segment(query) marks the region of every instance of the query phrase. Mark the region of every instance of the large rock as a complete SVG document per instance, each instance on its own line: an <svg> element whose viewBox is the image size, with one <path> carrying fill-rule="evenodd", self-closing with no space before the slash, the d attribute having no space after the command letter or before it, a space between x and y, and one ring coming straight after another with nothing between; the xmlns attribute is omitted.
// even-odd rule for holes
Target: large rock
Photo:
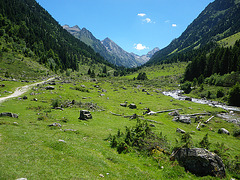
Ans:
<svg viewBox="0 0 240 180"><path fill-rule="evenodd" d="M217 155L214 153L208 151L208 150L200 148L186 149L188 148L181 148L183 149L179 149L175 152L173 152L173 155L186 170L198 176L207 176L209 175L222 178L225 177L225 168L221 158Z"/></svg>
<svg viewBox="0 0 240 180"><path fill-rule="evenodd" d="M130 104L127 106L131 109L136 109L137 108L136 104Z"/></svg>
<svg viewBox="0 0 240 180"><path fill-rule="evenodd" d="M6 116L16 118L18 118L18 115L10 112L2 112L4 113L0 113L0 117Z"/></svg>
<svg viewBox="0 0 240 180"><path fill-rule="evenodd" d="M181 115L179 116L175 116L173 119L173 121L179 122L187 124L191 124L191 118L188 116Z"/></svg>
<svg viewBox="0 0 240 180"><path fill-rule="evenodd" d="M220 128L218 131L219 134L225 134L230 135L229 131L224 128Z"/></svg>
<svg viewBox="0 0 240 180"><path fill-rule="evenodd" d="M87 110L80 110L80 117L77 119L83 120L92 119L92 117L91 113Z"/></svg>
<svg viewBox="0 0 240 180"><path fill-rule="evenodd" d="M54 90L56 88L53 86L46 86L45 89L48 90Z"/></svg>

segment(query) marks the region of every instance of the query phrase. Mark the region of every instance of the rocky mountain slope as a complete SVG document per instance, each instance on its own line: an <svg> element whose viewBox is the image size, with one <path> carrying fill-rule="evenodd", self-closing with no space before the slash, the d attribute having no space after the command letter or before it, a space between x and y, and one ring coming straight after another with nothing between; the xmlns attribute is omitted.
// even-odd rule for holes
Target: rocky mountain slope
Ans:
<svg viewBox="0 0 240 180"><path fill-rule="evenodd" d="M140 56L133 53L129 53L124 50L113 41L109 38L105 38L102 42L95 37L93 35L90 31L85 28L81 29L78 26L70 27L68 25L64 25L63 28L65 29L77 38L79 39L91 47L108 61L113 64L118 66L122 66L130 68L139 66L147 62L153 55L153 54L159 50L158 48L155 48L146 55Z"/></svg>
<svg viewBox="0 0 240 180"><path fill-rule="evenodd" d="M155 64L161 61L166 59L170 56L182 52L186 52L190 50L200 48L198 47L203 46L210 42L216 42L222 39L230 36L240 31L240 0L216 0L209 4L202 12L187 28L182 34L179 38L175 39L166 47L155 54L147 64L150 65Z"/></svg>

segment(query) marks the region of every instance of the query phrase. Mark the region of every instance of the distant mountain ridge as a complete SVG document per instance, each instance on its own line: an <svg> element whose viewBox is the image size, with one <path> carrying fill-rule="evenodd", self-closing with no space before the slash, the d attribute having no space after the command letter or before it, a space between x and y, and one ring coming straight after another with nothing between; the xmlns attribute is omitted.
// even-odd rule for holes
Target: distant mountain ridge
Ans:
<svg viewBox="0 0 240 180"><path fill-rule="evenodd" d="M159 63L162 61L167 59L168 57L178 53L185 52L195 49L197 49L201 46L203 46L210 42L216 42L220 40L230 36L236 33L240 32L240 0L216 0L209 4L191 24L187 28L182 34L179 38L175 39L166 47L162 49L153 56L147 63L147 65L151 65Z"/></svg>
<svg viewBox="0 0 240 180"><path fill-rule="evenodd" d="M153 55L153 54L159 50L159 48L155 48L146 55L140 56L133 53L129 53L124 50L108 37L106 38L102 41L99 40L95 37L93 35L90 31L85 28L80 29L77 25L72 27L68 25L64 25L63 28L80 40L90 46L98 53L111 63L118 66L122 66L130 68L140 66L147 62Z"/></svg>

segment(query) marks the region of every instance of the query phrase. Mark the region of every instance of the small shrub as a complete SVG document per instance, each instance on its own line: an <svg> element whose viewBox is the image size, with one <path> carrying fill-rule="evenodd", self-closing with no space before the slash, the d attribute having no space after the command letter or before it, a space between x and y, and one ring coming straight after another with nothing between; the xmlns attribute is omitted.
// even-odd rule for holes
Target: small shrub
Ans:
<svg viewBox="0 0 240 180"><path fill-rule="evenodd" d="M217 94L216 93L217 98L225 97L223 96L225 95L223 89L218 89Z"/></svg>
<svg viewBox="0 0 240 180"><path fill-rule="evenodd" d="M209 149L210 144L211 144L208 139L208 132L199 143L199 146L202 148Z"/></svg>
<svg viewBox="0 0 240 180"><path fill-rule="evenodd" d="M184 93L189 94L190 93L192 89L191 88L191 84L192 86L191 82L187 82L189 81L186 82L182 84L181 85L181 90L185 91L184 92Z"/></svg>
<svg viewBox="0 0 240 180"><path fill-rule="evenodd" d="M117 134L113 136L111 134L106 140L110 140L110 144L112 148L117 148L118 153L125 153L129 152L134 149L144 154L148 154L148 155L152 154L152 150L155 149L163 149L164 152L166 152L168 148L168 143L166 137L163 137L162 134L158 135L153 133L150 128L147 122L143 122L139 120L137 120L137 122L136 126L132 127L126 127L125 133L122 133L119 129L117 133Z"/></svg>
<svg viewBox="0 0 240 180"><path fill-rule="evenodd" d="M60 107L61 105L61 100L59 99L54 99L53 101L52 99L52 104L51 104L53 108Z"/></svg>
<svg viewBox="0 0 240 180"><path fill-rule="evenodd" d="M240 106L240 85L239 83L235 83L237 84L231 88L229 92L228 101L229 104L232 105L236 106Z"/></svg>
<svg viewBox="0 0 240 180"><path fill-rule="evenodd" d="M234 137L240 137L240 129L234 129L233 134Z"/></svg>
<svg viewBox="0 0 240 180"><path fill-rule="evenodd" d="M75 87L74 89L78 91L85 92L89 93L90 91L87 89L83 87Z"/></svg>

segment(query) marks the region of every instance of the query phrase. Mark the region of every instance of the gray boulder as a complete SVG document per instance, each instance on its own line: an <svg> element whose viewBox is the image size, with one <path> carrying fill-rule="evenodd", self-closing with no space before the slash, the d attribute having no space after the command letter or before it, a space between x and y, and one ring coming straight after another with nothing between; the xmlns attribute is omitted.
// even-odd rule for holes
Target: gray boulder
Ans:
<svg viewBox="0 0 240 180"><path fill-rule="evenodd" d="M208 175L222 178L225 177L225 168L221 158L217 155L214 153L208 151L208 150L201 148L195 148L191 149L184 148L180 149L179 149L175 152L173 152L172 156L179 161L180 165L182 165L185 169L185 170L190 172L198 176L208 176Z"/></svg>
<svg viewBox="0 0 240 180"><path fill-rule="evenodd" d="M136 109L137 108L136 104L130 104L127 106L131 109Z"/></svg>
<svg viewBox="0 0 240 180"><path fill-rule="evenodd" d="M177 128L176 132L184 134L185 133L187 133L185 131L179 128Z"/></svg>
<svg viewBox="0 0 240 180"><path fill-rule="evenodd" d="M230 135L229 131L224 128L222 128L218 130L218 133L221 134L225 134Z"/></svg>
<svg viewBox="0 0 240 180"><path fill-rule="evenodd" d="M54 90L56 88L53 86L46 86L45 89L48 90Z"/></svg>
<svg viewBox="0 0 240 180"><path fill-rule="evenodd" d="M120 106L125 107L127 107L127 103L120 103Z"/></svg>
<svg viewBox="0 0 240 180"><path fill-rule="evenodd" d="M49 127L53 126L56 127L60 127L61 129L62 125L59 123L54 123L47 126L49 126Z"/></svg>
<svg viewBox="0 0 240 180"><path fill-rule="evenodd" d="M91 113L87 110L80 110L80 117L77 119L83 120L92 119L92 117Z"/></svg>
<svg viewBox="0 0 240 180"><path fill-rule="evenodd" d="M174 116L180 116L180 113L176 110L176 111L171 112L167 115Z"/></svg>
<svg viewBox="0 0 240 180"><path fill-rule="evenodd" d="M175 116L173 119L173 121L179 122L187 124L191 124L191 118L188 116L181 115L179 116Z"/></svg>
<svg viewBox="0 0 240 180"><path fill-rule="evenodd" d="M6 116L16 118L18 118L18 115L10 112L2 112L4 113L0 113L0 117Z"/></svg>

